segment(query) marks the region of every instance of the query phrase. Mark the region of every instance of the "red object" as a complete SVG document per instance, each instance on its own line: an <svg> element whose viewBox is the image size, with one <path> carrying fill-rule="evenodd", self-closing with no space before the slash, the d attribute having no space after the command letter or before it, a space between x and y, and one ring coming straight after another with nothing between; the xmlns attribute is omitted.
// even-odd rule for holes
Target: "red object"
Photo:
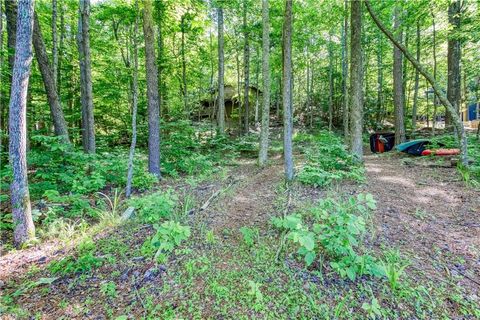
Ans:
<svg viewBox="0 0 480 320"><path fill-rule="evenodd" d="M458 155L460 154L460 150L458 149L441 149L433 150L427 149L422 152L422 156L434 155L439 156L443 156Z"/></svg>
<svg viewBox="0 0 480 320"><path fill-rule="evenodd" d="M384 143L378 139L376 141L376 148L377 152L381 153L385 152L384 145Z"/></svg>

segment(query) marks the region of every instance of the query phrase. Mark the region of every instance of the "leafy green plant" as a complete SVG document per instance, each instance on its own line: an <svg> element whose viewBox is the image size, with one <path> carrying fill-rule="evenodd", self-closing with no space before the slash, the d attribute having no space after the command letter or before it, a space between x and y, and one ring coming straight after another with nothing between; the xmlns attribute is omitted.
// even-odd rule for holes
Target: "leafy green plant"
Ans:
<svg viewBox="0 0 480 320"><path fill-rule="evenodd" d="M317 187L323 187L328 185L335 181L346 179L361 181L364 179L364 169L355 163L351 154L346 150L342 140L331 132L322 131L317 135L312 136L304 134L299 136L295 139L308 144L303 148L307 160L305 165L300 171L298 175L298 180L303 183Z"/></svg>
<svg viewBox="0 0 480 320"><path fill-rule="evenodd" d="M152 224L157 223L161 221L170 217L174 211L175 207L176 207L178 198L171 189L166 191L158 191L145 196L132 198L128 201L128 205L132 206L136 209L137 215L142 221L148 223Z"/></svg>
<svg viewBox="0 0 480 320"><path fill-rule="evenodd" d="M244 226L239 229L239 230L242 235L243 241L247 246L248 247L253 247L259 236L259 232L258 228L252 228Z"/></svg>
<svg viewBox="0 0 480 320"><path fill-rule="evenodd" d="M156 229L156 233L151 239L146 241L144 245L143 252L149 253L150 252L156 251L155 255L155 259L161 261L165 261L169 253L170 253L185 240L189 238L191 233L190 227L186 226L182 226L180 223L172 221L164 221L161 225L155 224L154 227Z"/></svg>
<svg viewBox="0 0 480 320"><path fill-rule="evenodd" d="M102 283L100 287L100 292L105 296L111 298L116 298L118 294L117 291L115 282L111 281L107 281L109 282Z"/></svg>
<svg viewBox="0 0 480 320"><path fill-rule="evenodd" d="M382 309L377 299L374 297L373 299L372 297L371 303L366 302L362 304L362 308L368 315L370 319L377 319L377 317L381 317L382 315Z"/></svg>
<svg viewBox="0 0 480 320"><path fill-rule="evenodd" d="M78 251L78 257L69 256L57 261L53 261L49 266L49 270L54 274L58 274L67 275L73 273L84 273L89 272L95 268L100 267L103 263L103 259L95 256L96 246L92 240L88 239L79 244Z"/></svg>
<svg viewBox="0 0 480 320"><path fill-rule="evenodd" d="M367 254L360 254L361 241L366 232L365 221L368 217L370 210L375 209L376 205L373 196L360 194L356 198L352 197L347 202L338 202L332 199L323 200L316 206L310 208L308 217L314 219L310 225L304 222L301 214L295 214L280 218L274 218L273 223L277 228L288 230L287 238L298 246L297 254L303 257L307 266L311 265L319 255L325 255L330 261L330 265L340 276L355 280L357 276L365 274L380 276L381 272L374 258Z"/></svg>
<svg viewBox="0 0 480 320"><path fill-rule="evenodd" d="M400 283L400 279L404 273L405 268L408 267L409 263L402 261L399 250L390 250L385 253L385 259L381 261L382 269L387 279L391 289L395 292L398 288Z"/></svg>

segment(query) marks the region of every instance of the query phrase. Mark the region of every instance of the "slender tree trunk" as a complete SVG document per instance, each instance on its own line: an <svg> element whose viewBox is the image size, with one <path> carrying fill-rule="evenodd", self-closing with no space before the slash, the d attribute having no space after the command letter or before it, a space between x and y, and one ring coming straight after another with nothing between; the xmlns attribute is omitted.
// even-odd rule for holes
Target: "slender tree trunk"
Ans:
<svg viewBox="0 0 480 320"><path fill-rule="evenodd" d="M158 37L157 41L158 51L157 57L158 63L157 62L158 68L158 75L159 97L159 113L161 118L168 114L166 108L166 104L165 106L164 101L166 94L166 88L165 83L163 79L163 68L165 63L164 46L163 26L164 12L164 7L163 1L159 1L157 5L158 9L158 16L159 16L157 24Z"/></svg>
<svg viewBox="0 0 480 320"><path fill-rule="evenodd" d="M453 105L449 101L439 85L438 85L434 79L428 72L405 48L381 22L372 10L369 0L363 0L372 19L375 23L396 47L400 49L405 56L420 73L429 82L440 101L444 105L451 116L460 141L462 165L468 166L467 147L467 138L463 124Z"/></svg>
<svg viewBox="0 0 480 320"><path fill-rule="evenodd" d="M328 119L328 123L329 131L331 131L333 126L333 115L334 103L333 98L334 92L333 71L333 54L332 37L330 32L329 39L328 51L329 59L329 98Z"/></svg>
<svg viewBox="0 0 480 320"><path fill-rule="evenodd" d="M363 60L362 37L361 31L362 29L362 4L361 0L351 1L351 45L350 55L351 72L350 76L351 106L351 135L351 151L357 162L363 162L363 146L362 142L363 124Z"/></svg>
<svg viewBox="0 0 480 320"><path fill-rule="evenodd" d="M185 47L186 45L185 40L186 32L185 19L185 15L183 15L181 19L181 48L182 70L182 91L184 103L184 109L187 115L187 119L191 118L189 112L188 107L188 93L187 89L186 68L186 56L185 52L186 48Z"/></svg>
<svg viewBox="0 0 480 320"><path fill-rule="evenodd" d="M412 121L412 130L414 131L416 130L417 112L418 95L419 87L419 74L418 70L415 70L415 76L414 95L413 100ZM417 61L420 61L421 37L420 39L420 22L421 21L417 20L416 27L416 57Z"/></svg>
<svg viewBox="0 0 480 320"><path fill-rule="evenodd" d="M65 119L63 111L57 91L55 83L53 70L50 67L45 45L37 15L34 12L33 42L33 44L35 51L35 55L42 77L47 97L49 104L54 127L55 135L62 137L65 143L70 143L67 123Z"/></svg>
<svg viewBox="0 0 480 320"><path fill-rule="evenodd" d="M260 56L259 52L259 48L257 45L256 49L256 53L257 61L255 73L255 84L256 88L255 99L255 111L254 124L256 130L258 128L259 110L259 80L260 66L261 62L259 56Z"/></svg>
<svg viewBox="0 0 480 320"><path fill-rule="evenodd" d="M405 142L404 111L404 97L403 74L403 61L402 52L398 48L394 46L393 51L393 72L394 94L394 101L395 135L395 144L399 144ZM398 5L395 7L394 20L394 29L397 30L397 39L399 43L402 43L403 33L401 29L401 9Z"/></svg>
<svg viewBox="0 0 480 320"><path fill-rule="evenodd" d="M262 67L263 89L263 94L261 122L260 144L259 157L259 166L266 166L268 156L269 134L270 103L270 31L269 8L269 0L262 0L262 18L263 22L262 45Z"/></svg>
<svg viewBox="0 0 480 320"><path fill-rule="evenodd" d="M310 102L311 100L311 85L310 87L311 81L311 76L310 78L311 72L311 64L309 51L309 47L307 44L306 49L306 101L305 112L309 112L310 116L310 128L312 125L310 108L311 104Z"/></svg>
<svg viewBox="0 0 480 320"><path fill-rule="evenodd" d="M384 111L383 100L384 100L383 95L383 41L380 32L378 36L377 59L377 103L376 101L377 109L377 122L381 126L384 118L383 115Z"/></svg>
<svg viewBox="0 0 480 320"><path fill-rule="evenodd" d="M435 17L433 13L432 14L432 18L433 38L433 44L432 42L433 50L433 78L436 82L437 78L437 61L436 46L437 48L436 41L436 30ZM433 105L432 126L432 135L435 135L436 124L437 112L437 100L438 100L436 96L434 96L433 101ZM428 119L427 121L427 128L428 126ZM428 118L428 113L427 116Z"/></svg>
<svg viewBox="0 0 480 320"><path fill-rule="evenodd" d="M238 49L237 50L236 55L236 59L237 79L237 87L238 107L238 118L239 132L243 131L242 130L242 101L241 96L242 98L241 89L241 78L240 63L240 59Z"/></svg>
<svg viewBox="0 0 480 320"><path fill-rule="evenodd" d="M222 6L217 8L218 24L218 103L218 130L220 134L224 134L225 130L225 113L224 78L224 41L223 10Z"/></svg>
<svg viewBox="0 0 480 320"><path fill-rule="evenodd" d="M143 27L145 42L145 61L146 67L147 89L148 111L148 118L149 136L148 140L149 156L149 172L161 179L160 164L160 135L159 112L158 79L158 71L157 66L155 63L155 45L152 14L152 0L144 0Z"/></svg>
<svg viewBox="0 0 480 320"><path fill-rule="evenodd" d="M137 139L137 120L138 98L138 45L137 38L139 33L138 26L139 22L138 11L138 0L135 0L135 21L133 37L133 68L132 73L133 77L132 84L132 137L129 154L128 167L127 178L126 193L126 197L129 198L131 194L131 190L133 177L133 163Z"/></svg>
<svg viewBox="0 0 480 320"><path fill-rule="evenodd" d="M53 79L55 86L57 86L58 64L58 49L57 28L57 0L52 0L52 54L52 67Z"/></svg>
<svg viewBox="0 0 480 320"><path fill-rule="evenodd" d="M349 109L348 84L348 53L347 38L349 26L348 25L348 0L345 0L344 6L345 10L345 14L344 21L342 28L342 94L343 98L342 105L343 121L344 139L346 143L349 136L350 136L349 127L349 116L350 114Z"/></svg>
<svg viewBox="0 0 480 320"><path fill-rule="evenodd" d="M244 128L245 134L249 135L249 90L250 92L249 83L249 77L250 57L249 34L247 22L247 7L248 9L247 0L243 0L243 14L244 48L244 107L245 113L244 124Z"/></svg>
<svg viewBox="0 0 480 320"><path fill-rule="evenodd" d="M4 1L0 0L0 135L0 153L3 152L3 142L4 130L6 130L5 113L3 101L3 90L4 86L3 77L3 66L4 68L3 51L3 2Z"/></svg>
<svg viewBox="0 0 480 320"><path fill-rule="evenodd" d="M292 144L293 124L292 87L293 89L292 72L292 19L293 21L292 12L292 0L285 0L285 12L283 30L283 94L282 92L283 100L283 113L284 135L284 147L285 177L287 182L292 181L294 176L293 148Z"/></svg>
<svg viewBox="0 0 480 320"><path fill-rule="evenodd" d="M14 233L14 242L18 247L35 236L35 229L32 217L28 185L26 153L27 136L26 111L28 86L33 54L32 49L33 18L34 8L33 0L20 0L18 7L18 19L17 24L19 32L16 35L16 46L13 71L10 101L9 126L9 147L10 163L12 167L13 177L10 187L11 191L12 213L15 228Z"/></svg>
<svg viewBox="0 0 480 320"><path fill-rule="evenodd" d="M78 31L78 36L77 38L79 51L80 71L81 100L82 104L82 139L84 151L87 153L95 153L96 147L94 125L94 112L92 86L91 71L90 43L89 30L90 0L80 0L79 10Z"/></svg>
<svg viewBox="0 0 480 320"><path fill-rule="evenodd" d="M452 27L449 31L447 57L448 70L447 87L447 97L457 113L459 113L461 94L461 75L460 70L461 50L461 46L458 33L461 21L461 0L454 0L450 2L448 10L448 19L449 23ZM447 112L445 123L446 128L452 125L452 121L451 117Z"/></svg>

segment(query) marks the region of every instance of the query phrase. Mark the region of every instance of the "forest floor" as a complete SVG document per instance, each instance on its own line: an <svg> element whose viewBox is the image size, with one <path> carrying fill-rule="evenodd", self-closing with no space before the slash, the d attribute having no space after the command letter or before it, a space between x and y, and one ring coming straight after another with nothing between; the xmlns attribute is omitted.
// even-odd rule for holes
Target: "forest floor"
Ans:
<svg viewBox="0 0 480 320"><path fill-rule="evenodd" d="M261 169L256 164L256 159L245 157L238 160L237 164L198 184L172 184L176 192L195 201L182 220L192 228L192 235L164 264L157 264L142 254L142 244L155 232L151 226L131 221L112 227L93 237L96 248L95 255L103 258L105 262L88 273L53 276L47 267L49 261L64 258L75 253L73 249L62 248L50 243L26 251L13 252L0 259L0 288L2 292L4 319L28 318L33 316L37 319L103 319L254 318L355 319L374 318L433 319L443 318L472 319L480 317L480 192L466 187L455 169L427 160L391 154L365 156L366 178L363 183L342 181L322 190L296 183L287 190L283 183L283 163L279 154L275 156L268 167ZM387 249L396 247L409 264L401 279L401 290L393 293L385 280L364 276L353 282L340 277L328 268L306 268L294 256L282 254L279 262L275 262L280 234L271 227L270 218L301 210L326 197L343 199L360 193L371 193L377 202L371 234L365 240L366 246L379 255ZM240 230L246 226L253 237L253 244L246 243Z"/></svg>

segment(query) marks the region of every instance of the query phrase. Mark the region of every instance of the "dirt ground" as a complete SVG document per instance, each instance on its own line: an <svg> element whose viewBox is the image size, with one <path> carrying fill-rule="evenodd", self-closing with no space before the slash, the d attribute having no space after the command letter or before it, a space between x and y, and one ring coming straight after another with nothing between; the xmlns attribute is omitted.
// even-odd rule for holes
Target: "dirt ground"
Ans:
<svg viewBox="0 0 480 320"><path fill-rule="evenodd" d="M377 238L377 243L383 243L398 247L403 252L408 253L413 263L411 267L426 273L427 277L440 280L451 275L461 275L462 285L477 293L480 288L480 192L467 187L454 167L435 165L430 158L413 158L399 154L388 154L380 155L370 154L365 157L366 183L361 189L372 194L377 201L377 210L375 214Z"/></svg>

